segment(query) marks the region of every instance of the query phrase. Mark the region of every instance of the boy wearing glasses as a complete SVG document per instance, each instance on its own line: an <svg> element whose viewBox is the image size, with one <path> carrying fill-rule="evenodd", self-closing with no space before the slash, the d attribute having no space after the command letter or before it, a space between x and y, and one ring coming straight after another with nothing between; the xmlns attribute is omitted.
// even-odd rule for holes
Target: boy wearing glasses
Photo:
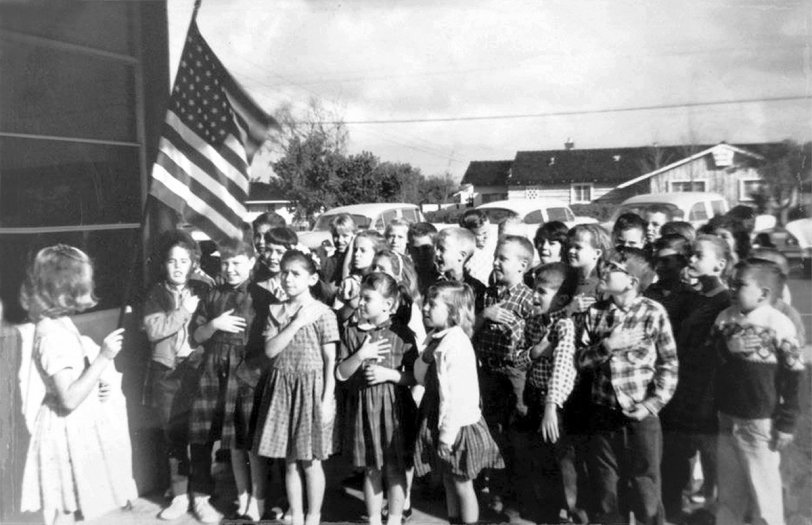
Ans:
<svg viewBox="0 0 812 525"><path fill-rule="evenodd" d="M662 523L663 513L661 499L660 465L662 453L662 432L657 414L673 395L677 382L677 352L668 315L662 305L641 295L655 276L643 250L635 248L621 248L609 256L599 269L600 289L609 298L594 304L586 311L577 364L592 374L591 390L593 407L592 432L588 462L595 481L597 512L594 521L606 523L620 522L632 510L638 523Z"/></svg>

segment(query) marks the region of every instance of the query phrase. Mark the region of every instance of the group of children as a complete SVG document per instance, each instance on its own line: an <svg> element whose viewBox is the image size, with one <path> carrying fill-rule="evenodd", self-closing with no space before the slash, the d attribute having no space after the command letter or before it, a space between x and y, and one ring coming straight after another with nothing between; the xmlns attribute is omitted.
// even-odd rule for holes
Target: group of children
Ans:
<svg viewBox="0 0 812 525"><path fill-rule="evenodd" d="M200 249L184 231L167 232L157 247L162 273L145 298L142 323L153 349L144 390L145 402L155 408L162 425L173 498L159 516L170 521L191 510L205 524L223 517L213 506L212 447L228 450L237 491L237 517L254 520L287 517L294 525L319 524L325 488L323 461L338 452L362 473L368 523L398 525L410 516L412 479L426 475L444 487L449 523L477 523L481 500L496 515L512 505L536 522L621 522L631 510L639 523L683 520L683 495L698 451L705 476L704 495L719 523L742 523L745 516L771 523L783 523L778 451L790 441L799 407L801 325L797 313L782 299L789 266L776 249L751 247L746 229L735 219L710 221L698 235L689 224L669 221L668 209L651 209L647 216L621 215L611 234L594 223L568 228L558 221L541 225L532 242L502 223L495 250L488 249L488 217L479 210L467 210L458 226L438 231L428 223L391 222L384 233L357 230L349 214L332 220L333 253L300 249L295 231L263 215L243 237L218 244L221 274L212 280L199 272ZM56 322L70 326L67 316L92 305L92 264L79 250L58 245L38 253L22 292L40 336L35 352L49 391L43 408L70 421L121 346L120 330L106 338L98 357L83 370L48 335ZM85 504L48 493L76 491L88 481L75 474L70 482L38 479L47 523L66 519ZM266 501L269 477L283 476L286 504ZM51 458L55 443L33 442L29 458Z"/></svg>

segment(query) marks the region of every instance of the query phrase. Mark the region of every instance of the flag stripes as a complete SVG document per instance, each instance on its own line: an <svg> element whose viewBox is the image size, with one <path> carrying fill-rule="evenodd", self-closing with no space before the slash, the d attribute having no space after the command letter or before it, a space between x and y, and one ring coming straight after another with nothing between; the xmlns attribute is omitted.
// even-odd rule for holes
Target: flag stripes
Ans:
<svg viewBox="0 0 812 525"><path fill-rule="evenodd" d="M159 145L159 151L152 173L150 195L179 213L182 220L196 227L216 241L242 236L242 223L246 214L245 203L248 192L250 159L265 139L269 127L276 124L248 95L230 75L202 37L193 19L184 46Z"/></svg>

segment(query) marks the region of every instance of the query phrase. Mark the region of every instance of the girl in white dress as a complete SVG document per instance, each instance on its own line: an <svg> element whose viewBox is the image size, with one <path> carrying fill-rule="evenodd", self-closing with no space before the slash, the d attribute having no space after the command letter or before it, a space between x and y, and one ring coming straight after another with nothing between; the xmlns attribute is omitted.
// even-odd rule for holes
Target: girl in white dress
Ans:
<svg viewBox="0 0 812 525"><path fill-rule="evenodd" d="M131 472L121 473L121 460L109 445L97 392L103 375L121 349L123 328L113 331L105 338L97 355L85 365L86 354L81 335L69 317L95 305L96 301L93 295L93 267L87 255L77 248L65 245L56 245L40 250L29 269L21 294L21 300L35 324L33 360L46 387L46 393L36 418L24 470L21 507L22 512L42 510L45 525L73 523L77 511L87 520L126 505L131 494L127 483L121 484L121 476L131 479Z"/></svg>

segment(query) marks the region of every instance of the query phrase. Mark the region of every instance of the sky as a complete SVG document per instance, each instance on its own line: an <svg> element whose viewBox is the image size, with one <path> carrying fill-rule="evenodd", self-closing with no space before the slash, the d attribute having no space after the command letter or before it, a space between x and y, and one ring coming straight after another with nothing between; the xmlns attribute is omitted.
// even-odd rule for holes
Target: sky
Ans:
<svg viewBox="0 0 812 525"><path fill-rule="evenodd" d="M578 149L682 144L743 143L812 138L812 2L791 0L650 0L513 0L507 1L377 0L309 1L203 0L198 16L200 30L222 62L262 107L271 112L287 103L302 112L314 96L330 113L347 122L349 154L368 150L385 161L409 162L428 176L448 172L460 179L471 160L511 160L518 150L561 149L569 137ZM192 0L168 0L170 65L174 75L192 9ZM267 177L268 155L254 161L254 176Z"/></svg>

